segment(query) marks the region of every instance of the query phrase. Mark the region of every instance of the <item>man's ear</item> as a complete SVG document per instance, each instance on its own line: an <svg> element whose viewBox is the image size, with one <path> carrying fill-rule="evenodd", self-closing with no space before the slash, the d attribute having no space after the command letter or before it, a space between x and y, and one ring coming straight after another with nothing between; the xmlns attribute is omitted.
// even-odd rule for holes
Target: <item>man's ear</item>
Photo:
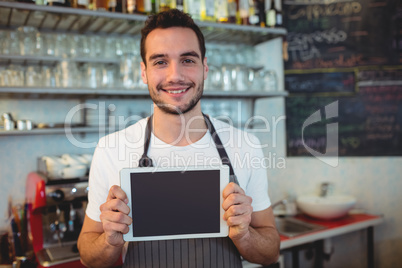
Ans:
<svg viewBox="0 0 402 268"><path fill-rule="evenodd" d="M141 76L144 83L144 84L148 84L146 72L146 67L144 63L145 62L141 62Z"/></svg>
<svg viewBox="0 0 402 268"><path fill-rule="evenodd" d="M208 75L209 68L207 62L207 57L204 57L204 65L203 63L204 67L204 80L206 80Z"/></svg>

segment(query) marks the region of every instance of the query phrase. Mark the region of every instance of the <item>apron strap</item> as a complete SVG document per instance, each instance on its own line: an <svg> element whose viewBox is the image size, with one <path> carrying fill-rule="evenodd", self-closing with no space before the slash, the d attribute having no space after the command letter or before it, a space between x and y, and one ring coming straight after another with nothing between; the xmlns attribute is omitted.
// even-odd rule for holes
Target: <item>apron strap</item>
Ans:
<svg viewBox="0 0 402 268"><path fill-rule="evenodd" d="M146 128L145 133L144 149L143 154L140 160L139 161L139 167L153 167L153 163L151 158L149 158L147 154L148 154L149 146L151 137L152 129L152 123L153 115L151 115L148 119Z"/></svg>
<svg viewBox="0 0 402 268"><path fill-rule="evenodd" d="M234 170L231 164L230 160L224 147L223 146L221 141L212 123L207 115L203 114L204 119L210 133L217 149L221 159L223 165L229 165L230 175L230 182L233 182L239 185L236 175L234 174ZM144 151L142 156L139 162L139 167L153 167L152 159L147 156L151 137L153 121L152 123L153 115L151 115L148 119L146 128L145 132Z"/></svg>
<svg viewBox="0 0 402 268"><path fill-rule="evenodd" d="M222 163L229 166L230 174L230 182L233 182L239 185L236 175L234 174L234 170L231 164L230 160L224 147L223 146L221 141L213 125L208 116L203 113L204 119L206 123L213 140L215 144L221 159Z"/></svg>

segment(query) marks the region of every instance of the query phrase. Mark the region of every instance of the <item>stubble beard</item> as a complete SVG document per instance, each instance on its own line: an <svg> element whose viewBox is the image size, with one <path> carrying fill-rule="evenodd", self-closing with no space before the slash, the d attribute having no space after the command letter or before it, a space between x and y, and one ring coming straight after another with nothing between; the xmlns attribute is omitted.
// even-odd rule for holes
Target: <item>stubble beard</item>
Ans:
<svg viewBox="0 0 402 268"><path fill-rule="evenodd" d="M168 114L179 115L185 114L186 113L192 110L197 104L201 98L203 93L203 91L204 81L202 80L196 90L196 94L184 107L180 108L180 107L165 103L155 94L153 93L154 91L148 87L148 89L150 93L151 98L155 105L162 111ZM158 88L162 86L158 85L156 91L158 91ZM190 85L194 87L194 83L190 84Z"/></svg>

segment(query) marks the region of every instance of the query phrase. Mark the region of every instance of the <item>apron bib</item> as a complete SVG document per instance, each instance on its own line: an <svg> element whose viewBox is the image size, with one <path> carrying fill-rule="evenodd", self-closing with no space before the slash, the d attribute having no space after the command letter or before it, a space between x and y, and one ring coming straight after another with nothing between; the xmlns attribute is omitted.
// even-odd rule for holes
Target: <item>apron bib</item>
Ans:
<svg viewBox="0 0 402 268"><path fill-rule="evenodd" d="M220 237L216 238L179 239L171 240L149 241L131 242L130 241L123 266L125 268L160 267L167 267L176 268L181 267L185 268L190 267L202 267L209 268L213 267L222 268L241 268L242 264L239 252L229 237ZM223 164L228 165L230 170L230 182L238 183L228 156L214 127L208 116L203 115L209 130L217 149ZM153 167L152 160L147 156L152 130L152 116L149 116L145 133L144 151L139 163L139 167Z"/></svg>

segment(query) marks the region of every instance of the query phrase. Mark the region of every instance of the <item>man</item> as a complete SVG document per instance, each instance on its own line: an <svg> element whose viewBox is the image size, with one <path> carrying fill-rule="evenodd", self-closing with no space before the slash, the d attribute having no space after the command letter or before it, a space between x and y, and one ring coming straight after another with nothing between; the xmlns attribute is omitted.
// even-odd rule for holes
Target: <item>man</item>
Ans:
<svg viewBox="0 0 402 268"><path fill-rule="evenodd" d="M166 267L168 262L173 267L241 267L240 255L248 261L267 265L276 261L279 254L279 237L275 227L274 219L268 195L266 171L263 167L245 167L233 165L232 170L237 179L227 185L223 193L224 218L229 226L229 237L218 239L197 239L151 242L132 242L126 247L122 235L128 232L129 226L133 220L127 215L129 212L127 196L119 186L119 172L122 168L154 165L160 166L167 162L169 166L185 165L212 164L217 159L231 166L237 157L242 158L246 156L263 158L262 150L249 145L250 141L255 145L259 144L256 138L215 119L210 119L202 114L200 100L203 90L203 81L207 78L208 69L203 35L189 16L177 10L172 10L150 17L142 31L141 54L143 61L141 65L143 82L148 85L149 92L154 104L154 113L151 118L142 120L124 130L111 134L100 140L94 154L89 181L89 201L85 219L78 242L82 262L89 267L110 267L118 260L123 251L124 267ZM195 259L183 254L167 253L184 248L199 255ZM200 251L203 247L211 248L220 246L220 254L214 254L206 250ZM228 155L228 159L221 158L219 148L224 148L223 153ZM216 141L216 133L221 140ZM227 146L220 146L222 142ZM163 251L163 256L158 255Z"/></svg>

